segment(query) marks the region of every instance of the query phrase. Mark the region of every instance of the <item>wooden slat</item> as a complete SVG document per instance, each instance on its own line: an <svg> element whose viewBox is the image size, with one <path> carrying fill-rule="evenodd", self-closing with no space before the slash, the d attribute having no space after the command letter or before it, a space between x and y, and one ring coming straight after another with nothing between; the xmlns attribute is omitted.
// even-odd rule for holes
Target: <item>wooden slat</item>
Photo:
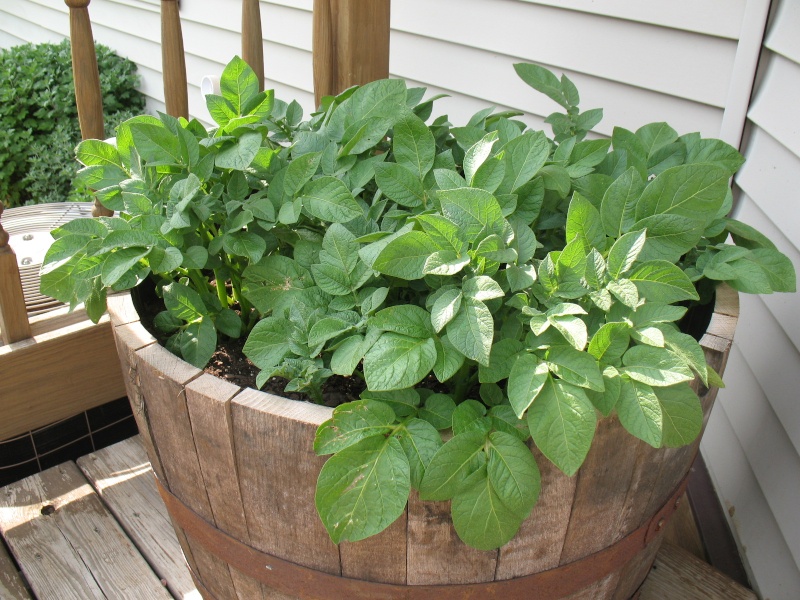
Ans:
<svg viewBox="0 0 800 600"><path fill-rule="evenodd" d="M178 0L162 0L161 5L162 41L163 84L166 102L167 113L176 117L189 118L187 81L183 39L181 25Z"/></svg>
<svg viewBox="0 0 800 600"><path fill-rule="evenodd" d="M24 294L20 280L20 274L17 264L17 258L10 246L3 243L2 237L0 237L0 334L3 344L9 344L27 339L32 336L26 308ZM6 235L0 226L0 236ZM2 203L0 203L0 213L2 210Z"/></svg>
<svg viewBox="0 0 800 600"><path fill-rule="evenodd" d="M680 501L679 507L677 511L666 527L664 535L666 543L670 543L678 546L691 553L698 558L702 560L707 560L702 538L697 527L687 494L685 492Z"/></svg>
<svg viewBox="0 0 800 600"><path fill-rule="evenodd" d="M408 516L406 510L396 521L381 533L356 543L342 542L339 547L341 559L342 576L376 582L403 584L407 583L407 526Z"/></svg>
<svg viewBox="0 0 800 600"><path fill-rule="evenodd" d="M259 82L259 91L264 90L264 60L261 18L258 0L242 0L242 21L241 25L242 47L242 58L255 72Z"/></svg>
<svg viewBox="0 0 800 600"><path fill-rule="evenodd" d="M0 492L0 530L18 561L35 594L40 600L51 599L57 600L97 598L108 599L142 598L167 600L171 597L100 500L74 463L66 463L5 487Z"/></svg>
<svg viewBox="0 0 800 600"><path fill-rule="evenodd" d="M170 592L177 598L199 597L188 571L164 505L155 487L152 469L138 435L78 459L77 464L121 526Z"/></svg>
<svg viewBox="0 0 800 600"><path fill-rule="evenodd" d="M249 544L250 540L240 491L234 454L230 401L242 389L219 378L204 374L186 386L186 398L194 440L214 522L216 526L237 539ZM230 574L238 597L242 600L254 600L264 596L261 584L229 566Z"/></svg>
<svg viewBox="0 0 800 600"><path fill-rule="evenodd" d="M30 600L31 596L23 580L18 572L12 560L6 551L4 545L0 543L0 598L8 600Z"/></svg>
<svg viewBox="0 0 800 600"><path fill-rule="evenodd" d="M656 558L655 564L642 589L641 600L757 600L756 594L732 581L706 563L698 559L688 552L670 544L665 543Z"/></svg>

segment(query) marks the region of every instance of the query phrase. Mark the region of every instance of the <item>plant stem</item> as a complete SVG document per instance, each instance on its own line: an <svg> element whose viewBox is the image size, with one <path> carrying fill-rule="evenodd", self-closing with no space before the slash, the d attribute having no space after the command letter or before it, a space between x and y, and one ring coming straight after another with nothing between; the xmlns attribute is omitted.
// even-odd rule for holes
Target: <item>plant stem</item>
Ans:
<svg viewBox="0 0 800 600"><path fill-rule="evenodd" d="M225 282L222 278L219 270L214 270L215 280L215 285L218 298L223 308L228 308L229 304L229 299L227 295Z"/></svg>

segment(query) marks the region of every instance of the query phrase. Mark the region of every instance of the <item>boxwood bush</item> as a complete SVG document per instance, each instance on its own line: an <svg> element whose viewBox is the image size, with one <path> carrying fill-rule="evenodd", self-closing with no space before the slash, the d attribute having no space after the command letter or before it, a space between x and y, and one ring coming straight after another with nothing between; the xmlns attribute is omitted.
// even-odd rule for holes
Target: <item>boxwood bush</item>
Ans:
<svg viewBox="0 0 800 600"><path fill-rule="evenodd" d="M81 139L74 93L69 39L59 43L25 44L0 51L0 199L7 206L72 199L87 200L89 195L73 189L72 181L79 165L74 160L74 147ZM133 113L141 112L145 105L144 95L135 88L138 82L135 64L99 43L96 47L107 134L112 136L116 125Z"/></svg>

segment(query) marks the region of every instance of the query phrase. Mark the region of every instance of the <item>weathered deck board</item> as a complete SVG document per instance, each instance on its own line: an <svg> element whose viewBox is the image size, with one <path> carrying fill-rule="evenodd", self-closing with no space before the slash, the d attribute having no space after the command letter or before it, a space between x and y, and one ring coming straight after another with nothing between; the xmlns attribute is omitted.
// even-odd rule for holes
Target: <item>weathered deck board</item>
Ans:
<svg viewBox="0 0 800 600"><path fill-rule="evenodd" d="M78 460L78 465L119 523L158 576L176 598L187 600L200 598L185 564L183 556L164 505L153 483L153 473L138 435L113 446L87 455Z"/></svg>
<svg viewBox="0 0 800 600"><path fill-rule="evenodd" d="M158 494L140 438L137 436L78 460L94 490L72 462L64 464L6 487L0 490L0 529L20 565L36 599L147 598L169 598L158 578L165 579L174 598L199 600L200 596L192 583L176 538ZM656 562L642 589L640 600L758 600L753 592L735 583L690 553L666 542L656 557ZM0 599L28 599L23 582L9 583L15 574L13 563L5 567L0 544ZM56 511L46 517L40 512L44 506L53 506ZM146 567L145 560L150 562L157 576ZM123 528L134 541L136 548L124 535ZM108 587L112 580L118 590Z"/></svg>
<svg viewBox="0 0 800 600"><path fill-rule="evenodd" d="M11 600L30 600L31 596L11 559L5 549L4 545L0 543L0 598Z"/></svg>
<svg viewBox="0 0 800 600"><path fill-rule="evenodd" d="M75 464L70 462L58 466L5 487L0 494L0 529L37 598L58 600L95 598L104 599L128 598L169 599L170 595L101 501Z"/></svg>

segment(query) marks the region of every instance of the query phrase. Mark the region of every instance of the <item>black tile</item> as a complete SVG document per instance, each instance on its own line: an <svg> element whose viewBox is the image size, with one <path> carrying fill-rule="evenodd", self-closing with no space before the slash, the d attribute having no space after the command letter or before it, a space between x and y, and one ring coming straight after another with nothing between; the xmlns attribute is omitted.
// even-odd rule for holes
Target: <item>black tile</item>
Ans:
<svg viewBox="0 0 800 600"><path fill-rule="evenodd" d="M91 409L87 411L89 426L92 432L128 417L132 415L130 404L126 396L125 397L102 405Z"/></svg>
<svg viewBox="0 0 800 600"><path fill-rule="evenodd" d="M40 455L39 460L42 469L44 470L70 460L74 460L93 451L91 438L87 435L86 437L46 454Z"/></svg>
<svg viewBox="0 0 800 600"><path fill-rule="evenodd" d="M0 468L0 487L4 486L39 472L39 463L35 460L15 465L11 467Z"/></svg>
<svg viewBox="0 0 800 600"><path fill-rule="evenodd" d="M35 447L38 454L42 455L66 445L89 434L85 413L80 414L32 432Z"/></svg>
<svg viewBox="0 0 800 600"><path fill-rule="evenodd" d="M94 442L95 450L97 450L131 437L138 433L138 429L134 417L130 417L97 431L92 432L92 437Z"/></svg>
<svg viewBox="0 0 800 600"><path fill-rule="evenodd" d="M36 453L31 435L26 434L12 439L0 442L0 468L14 465L35 459Z"/></svg>

